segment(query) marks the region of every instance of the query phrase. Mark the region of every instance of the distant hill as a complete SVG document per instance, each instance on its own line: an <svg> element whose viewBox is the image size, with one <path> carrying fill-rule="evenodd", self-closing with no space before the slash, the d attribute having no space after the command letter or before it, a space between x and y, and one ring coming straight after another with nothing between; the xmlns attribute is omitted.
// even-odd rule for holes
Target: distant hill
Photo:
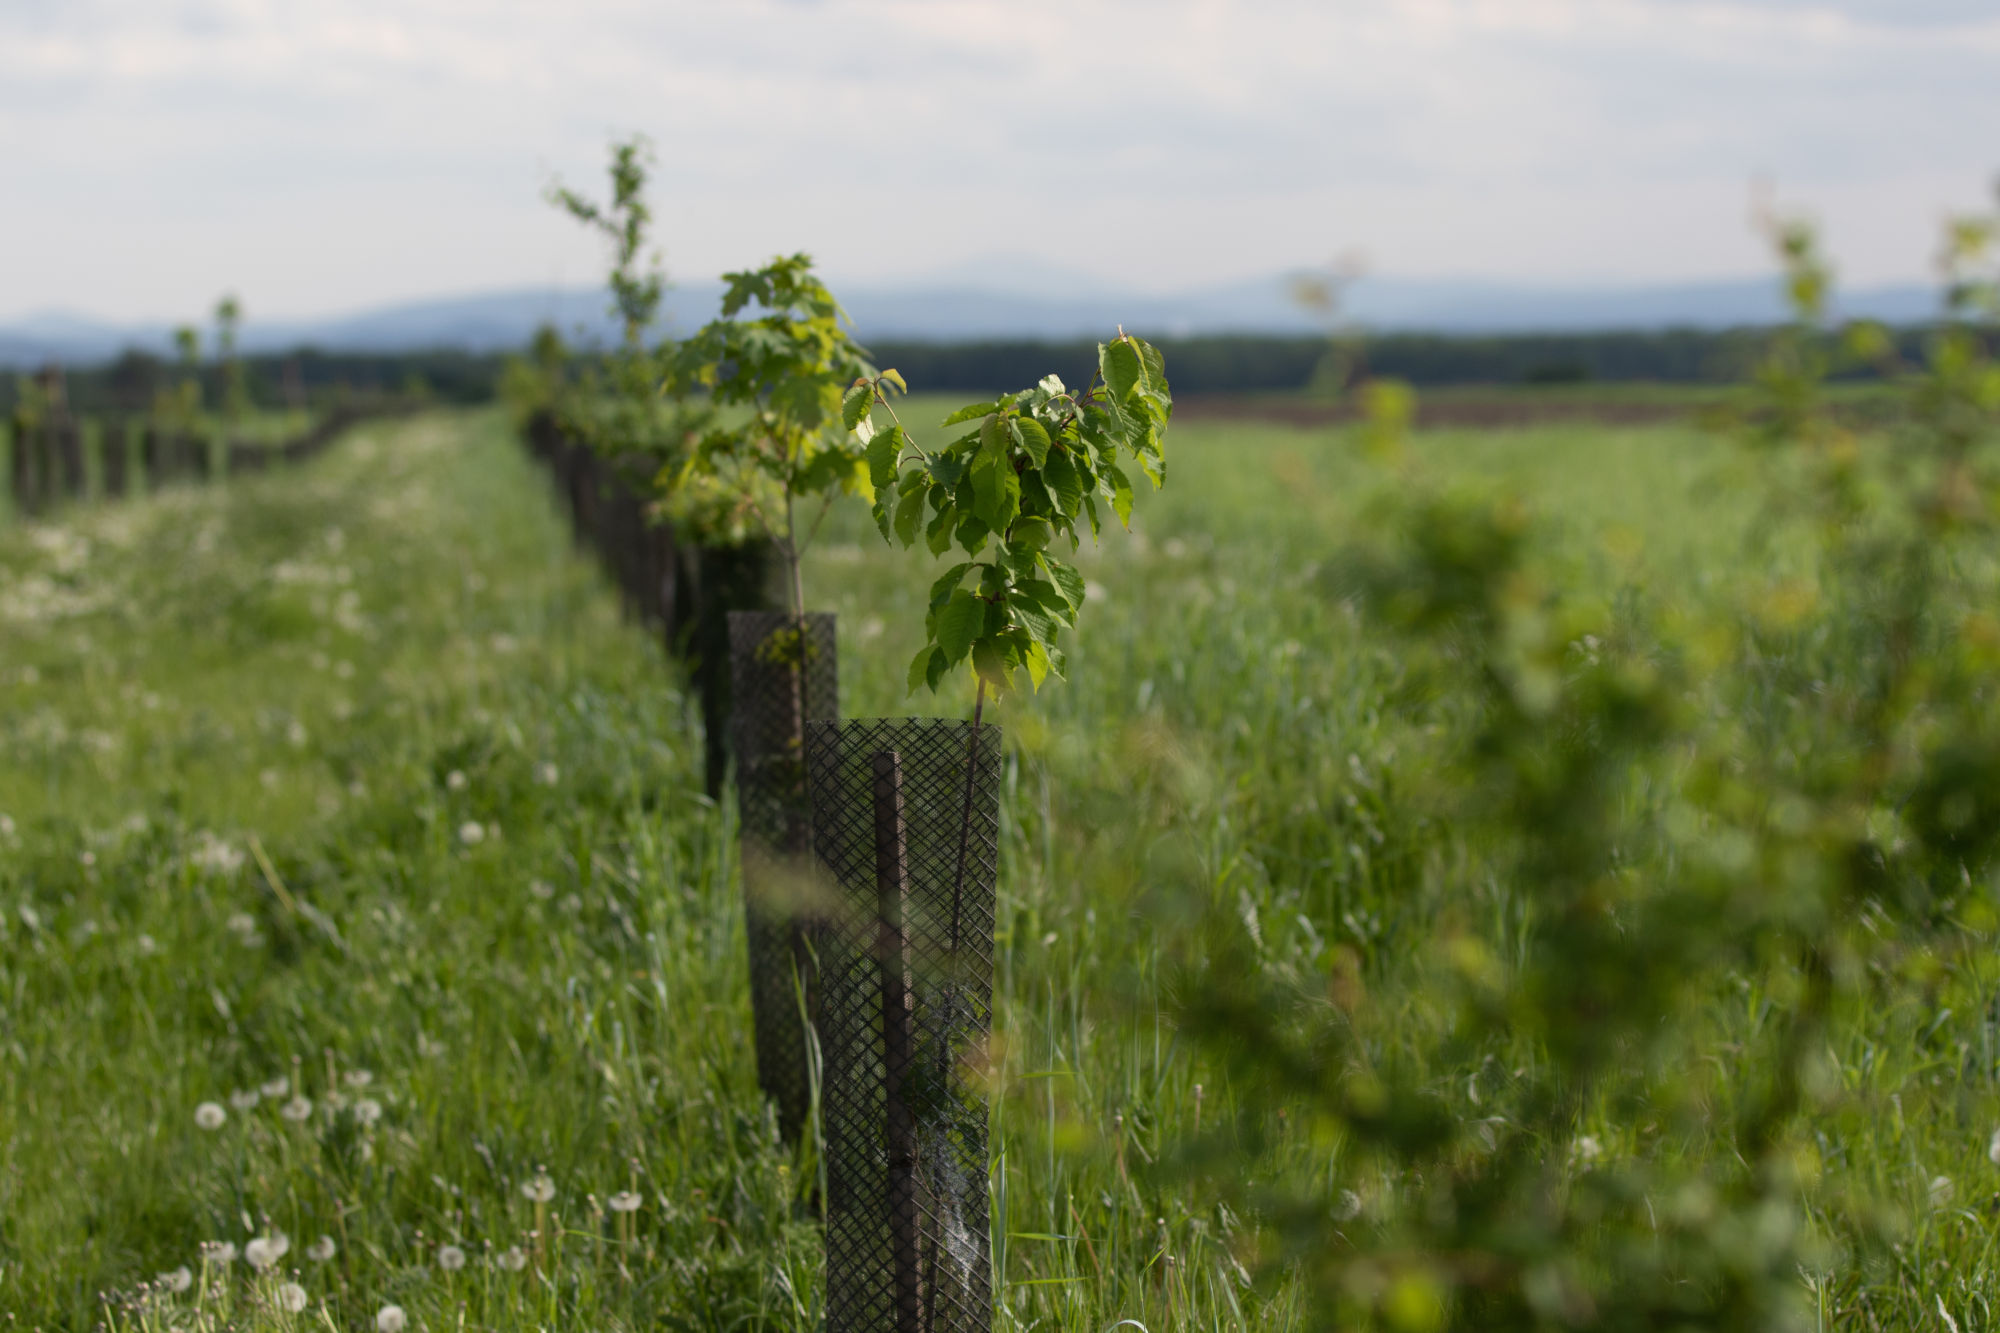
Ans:
<svg viewBox="0 0 2000 1333"><path fill-rule="evenodd" d="M839 290L863 340L1062 339L1106 334L1118 326L1154 336L1314 332L1321 324L1290 301L1288 280L1279 276L1154 295L1098 288L1066 275L995 262L986 272L974 266L909 286L845 285ZM1763 278L1652 286L1569 288L1483 281L1370 277L1353 284L1344 317L1376 331L1423 331L1450 334L1723 328L1774 323L1784 317L1776 280ZM308 346L342 352L398 352L442 347L483 353L523 346L541 323L553 323L576 342L610 345L617 336L602 290L541 288L412 301L328 318L247 323L241 336L246 352L273 352ZM50 312L0 324L0 366L99 362L131 347L169 356L172 339L167 325L118 324ZM1910 324L1931 318L1939 306L1935 290L1910 284L1846 292L1839 314ZM713 315L721 284L699 280L669 290L661 331L686 333Z"/></svg>

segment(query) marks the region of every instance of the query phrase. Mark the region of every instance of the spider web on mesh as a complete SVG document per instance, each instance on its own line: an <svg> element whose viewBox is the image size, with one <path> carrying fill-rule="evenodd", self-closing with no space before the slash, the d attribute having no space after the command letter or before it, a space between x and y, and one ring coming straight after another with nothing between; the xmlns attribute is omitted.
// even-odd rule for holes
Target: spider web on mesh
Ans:
<svg viewBox="0 0 2000 1333"><path fill-rule="evenodd" d="M978 730L969 801L967 773L975 731L966 723L931 718L808 723L806 755L815 858L832 881L821 947L820 1033L825 1071L822 1099L827 1161L827 1328L830 1333L986 1333L991 1323L990 1237L988 1233L987 1108L968 1067L981 1063L991 1015L1001 729L987 724ZM877 875L876 756L890 752L899 759L905 888L900 936L883 925ZM890 1069L885 1034L895 980L906 992L909 1062ZM903 1113L892 1122L891 1085Z"/></svg>
<svg viewBox="0 0 2000 1333"><path fill-rule="evenodd" d="M788 1142L796 1141L812 1111L804 1023L810 1021L817 995L809 941L815 913L799 892L807 878L811 833L802 747L804 721L838 717L836 617L828 613L808 613L801 637L798 620L788 612L731 611L728 616L731 664L731 744L735 754L754 1038L760 1088L776 1103L781 1133Z"/></svg>

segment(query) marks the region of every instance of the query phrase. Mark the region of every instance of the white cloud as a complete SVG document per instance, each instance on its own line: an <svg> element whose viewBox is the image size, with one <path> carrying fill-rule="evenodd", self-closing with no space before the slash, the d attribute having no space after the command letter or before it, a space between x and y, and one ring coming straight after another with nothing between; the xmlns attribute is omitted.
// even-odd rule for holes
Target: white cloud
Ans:
<svg viewBox="0 0 2000 1333"><path fill-rule="evenodd" d="M1277 269L1358 245L1385 271L1651 278L1749 270L1762 258L1743 220L1749 179L1763 173L1821 213L1851 276L1865 280L1918 272L1943 209L1974 204L1996 159L1987 131L2000 120L2000 20L1971 0L1372 0L738 0L574 0L564 5L456 0L61 0L20 0L0 12L0 135L9 145L9 206L0 227L0 311L58 304L124 315L197 311L228 285L265 313L318 311L396 296L589 276L599 255L536 197L551 173L594 184L609 135L646 130L659 145L658 204L671 267L703 274L780 249L812 248L834 272L877 277L1009 250L1157 288Z"/></svg>

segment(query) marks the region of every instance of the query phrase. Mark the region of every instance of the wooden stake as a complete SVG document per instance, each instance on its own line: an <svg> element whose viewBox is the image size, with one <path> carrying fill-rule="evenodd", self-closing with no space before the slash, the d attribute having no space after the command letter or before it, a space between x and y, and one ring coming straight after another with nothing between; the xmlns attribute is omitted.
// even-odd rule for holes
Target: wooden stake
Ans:
<svg viewBox="0 0 2000 1333"><path fill-rule="evenodd" d="M878 948L882 981L886 1118L888 1134L888 1204L893 1280L895 1333L922 1333L924 1304L919 1258L920 1226L917 1201L915 1124L904 1087L913 1065L912 1006L905 914L907 895L907 852L899 752L887 751L873 755L873 799L878 900Z"/></svg>

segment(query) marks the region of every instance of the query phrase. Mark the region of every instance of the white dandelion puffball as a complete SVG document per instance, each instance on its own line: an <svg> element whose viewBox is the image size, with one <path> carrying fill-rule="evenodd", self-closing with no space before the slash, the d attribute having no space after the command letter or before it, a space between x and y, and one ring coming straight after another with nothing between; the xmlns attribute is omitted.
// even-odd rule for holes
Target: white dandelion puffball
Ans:
<svg viewBox="0 0 2000 1333"><path fill-rule="evenodd" d="M504 1271L518 1272L526 1268L527 1256L519 1246L512 1246L499 1254L495 1261Z"/></svg>
<svg viewBox="0 0 2000 1333"><path fill-rule="evenodd" d="M286 1119L296 1123L308 1120L312 1114L313 1106L310 1100L302 1096L295 1096L282 1107L282 1114Z"/></svg>
<svg viewBox="0 0 2000 1333"><path fill-rule="evenodd" d="M463 771L453 770L447 774L445 784L448 790L457 791L464 790L469 783Z"/></svg>
<svg viewBox="0 0 2000 1333"><path fill-rule="evenodd" d="M1595 1164L1602 1158L1603 1152L1600 1144L1593 1136L1586 1135L1578 1137L1572 1144L1570 1154L1572 1162L1587 1167Z"/></svg>
<svg viewBox="0 0 2000 1333"><path fill-rule="evenodd" d="M203 1261L221 1267L234 1262L237 1256L237 1248L233 1242L225 1241L210 1241L201 1243L200 1252Z"/></svg>
<svg viewBox="0 0 2000 1333"><path fill-rule="evenodd" d="M284 1096L290 1091L290 1083L288 1077L280 1075L261 1084L259 1090L262 1096L273 1099Z"/></svg>
<svg viewBox="0 0 2000 1333"><path fill-rule="evenodd" d="M355 1103L353 1110L356 1121L365 1127L371 1127L379 1121L382 1115L382 1108L379 1102L371 1098L363 1098Z"/></svg>
<svg viewBox="0 0 2000 1333"><path fill-rule="evenodd" d="M256 920L247 913L239 911L233 914L227 919L226 928L232 932L241 935L253 932L256 928Z"/></svg>
<svg viewBox="0 0 2000 1333"><path fill-rule="evenodd" d="M553 762L544 762L537 765L535 772L535 780L541 785L553 787L557 785L560 779L560 773L558 768Z"/></svg>
<svg viewBox="0 0 2000 1333"><path fill-rule="evenodd" d="M637 1211L642 1205L642 1197L635 1191L622 1191L611 1196L608 1201L608 1206L612 1212L628 1213Z"/></svg>
<svg viewBox="0 0 2000 1333"><path fill-rule="evenodd" d="M540 1174L521 1185L521 1190L524 1196L536 1203L545 1203L552 1200L555 1190L552 1179L545 1174Z"/></svg>
<svg viewBox="0 0 2000 1333"><path fill-rule="evenodd" d="M280 1232L267 1237L258 1237L248 1242L244 1248L244 1258L251 1267L261 1272L275 1265L290 1250L289 1238Z"/></svg>
<svg viewBox="0 0 2000 1333"><path fill-rule="evenodd" d="M229 1097L229 1102L232 1107L240 1112L249 1111L257 1105L260 1099L260 1094L256 1089L233 1091Z"/></svg>
<svg viewBox="0 0 2000 1333"><path fill-rule="evenodd" d="M537 879L530 882L529 888L531 895L542 902L554 898L555 890L553 886L544 881Z"/></svg>
<svg viewBox="0 0 2000 1333"><path fill-rule="evenodd" d="M195 1122L200 1128L211 1131L219 1129L227 1120L227 1112L220 1103L210 1101L199 1104L194 1113Z"/></svg>
<svg viewBox="0 0 2000 1333"><path fill-rule="evenodd" d="M279 1286L275 1295L276 1302L280 1308L289 1313L299 1313L305 1310L310 1300L305 1289L295 1282L286 1282Z"/></svg>
<svg viewBox="0 0 2000 1333"><path fill-rule="evenodd" d="M1989 1141L1987 1152L1990 1161L2000 1166L2000 1129L1995 1129Z"/></svg>
<svg viewBox="0 0 2000 1333"><path fill-rule="evenodd" d="M323 1099L323 1104L332 1112L336 1113L345 1109L349 1104L347 1096L335 1089L326 1093Z"/></svg>
<svg viewBox="0 0 2000 1333"><path fill-rule="evenodd" d="M171 1271L158 1274L155 1280L161 1288L171 1293L181 1293L189 1290L193 1282L193 1274L187 1266L183 1265Z"/></svg>
<svg viewBox="0 0 2000 1333"><path fill-rule="evenodd" d="M467 821L458 829L458 835L461 842L468 846L475 845L484 841L486 836L486 830L476 821Z"/></svg>
<svg viewBox="0 0 2000 1333"><path fill-rule="evenodd" d="M323 1235L306 1248L306 1256L315 1263L323 1263L332 1259L338 1251L338 1247L330 1236Z"/></svg>
<svg viewBox="0 0 2000 1333"><path fill-rule="evenodd" d="M1949 1176L1939 1175L1930 1180L1927 1193L1930 1205L1935 1208L1941 1208L1949 1205L1955 1194L1954 1184Z"/></svg>
<svg viewBox="0 0 2000 1333"><path fill-rule="evenodd" d="M367 1087L373 1080L373 1075L371 1071L364 1068L357 1068L346 1072L343 1076L343 1080L349 1087L356 1088Z"/></svg>
<svg viewBox="0 0 2000 1333"><path fill-rule="evenodd" d="M375 1324L378 1333L403 1333L407 1326L407 1316L400 1306L390 1304L382 1307L376 1315Z"/></svg>
<svg viewBox="0 0 2000 1333"><path fill-rule="evenodd" d="M463 1250L458 1246L447 1244L440 1247L437 1254L437 1261L439 1268L447 1272L457 1272L464 1268L466 1263L466 1256Z"/></svg>

